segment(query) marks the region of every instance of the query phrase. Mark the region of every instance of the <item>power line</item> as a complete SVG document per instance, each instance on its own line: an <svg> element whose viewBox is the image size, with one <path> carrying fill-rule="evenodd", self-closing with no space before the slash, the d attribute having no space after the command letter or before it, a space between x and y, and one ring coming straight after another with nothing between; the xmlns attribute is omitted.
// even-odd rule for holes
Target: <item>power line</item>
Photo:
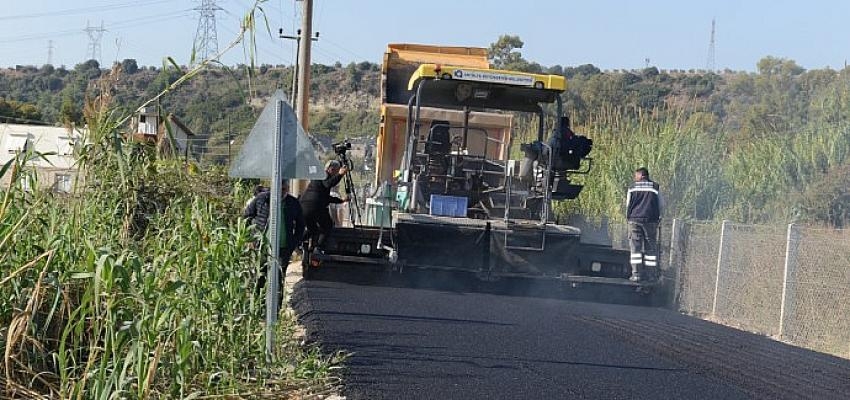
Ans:
<svg viewBox="0 0 850 400"><path fill-rule="evenodd" d="M368 61L369 59L368 57L364 57L364 56L353 51L340 44L339 44L327 39L328 38L324 36L323 41L328 43L333 46L338 48L349 54L354 56L362 61Z"/></svg>
<svg viewBox="0 0 850 400"><path fill-rule="evenodd" d="M126 3L103 6L97 6L46 12L26 14L8 15L0 17L0 20L16 20L56 16L63 16L96 12L108 11L117 9L133 7L138 7L138 2L135 1ZM146 5L151 5L161 3L172 2L172 0L147 0Z"/></svg>
<svg viewBox="0 0 850 400"><path fill-rule="evenodd" d="M279 21L282 28L285 16L285 15L283 7L283 0L279 0L279 9L276 11L279 11L280 17Z"/></svg>
<svg viewBox="0 0 850 400"><path fill-rule="evenodd" d="M260 40L271 39L269 43L274 44L273 49L275 51L279 49L283 52L288 51L289 49L293 50L297 53L296 46L292 45L287 41L277 41L275 37L271 35L268 36L264 35L257 35L257 52L262 53L270 57L269 63L273 65L280 64L284 53L279 54L273 51L267 50L264 46L260 45ZM283 4L283 0L279 0L279 4L268 2L263 3L260 9L267 20L271 17L278 17L273 14L279 14L280 21L280 25L284 27L284 20L287 19L295 26L294 17L284 14ZM227 9L222 9L226 14L234 18L238 23L242 17ZM253 7L253 2L245 0L238 0L241 4L247 7ZM297 54L292 55L292 64L296 64ZM283 47L278 47L276 43L283 43ZM223 28L230 33L234 31ZM261 22L264 18L258 18ZM269 25L274 23L272 20Z"/></svg>
<svg viewBox="0 0 850 400"><path fill-rule="evenodd" d="M58 31L48 33L24 35L15 37L8 37L0 38L0 43L5 43L25 41L36 40L40 40L50 38L56 36L67 36L83 34L84 32L77 29L68 30Z"/></svg>
<svg viewBox="0 0 850 400"><path fill-rule="evenodd" d="M181 10L176 14L173 12L136 18L128 20L114 22L106 25L110 27L109 31L120 32L126 30L124 29L140 26L144 26L148 27L155 22L163 22L190 16L192 9L184 9L186 10Z"/></svg>
<svg viewBox="0 0 850 400"><path fill-rule="evenodd" d="M162 22L179 17L188 16L192 9L179 10L177 15L172 12L135 18L107 23L108 31L121 31L126 28L143 25L149 25L149 21L156 20L153 22ZM69 30L64 30L22 35L18 36L4 37L0 38L0 43L19 42L24 41L48 39L58 36L66 37L85 33L85 30L71 29Z"/></svg>
<svg viewBox="0 0 850 400"><path fill-rule="evenodd" d="M199 13L199 17L197 30L193 47L193 52L196 56L192 63L197 63L210 57L218 54L218 44L216 28L216 11L223 9L216 4L216 0L202 0L201 6L195 8Z"/></svg>
<svg viewBox="0 0 850 400"><path fill-rule="evenodd" d="M322 22L323 13L324 9L324 5L326 2L327 1L323 1L319 3L319 9L317 21L317 25L321 26Z"/></svg>
<svg viewBox="0 0 850 400"><path fill-rule="evenodd" d="M296 35L284 35L282 27L279 31L279 37L284 39L295 40L296 44L296 52L300 53L301 40L303 39L302 34L302 30L300 29L297 30ZM294 64L293 80L291 89L290 102L294 102L296 98L297 92L297 82L300 66L299 64ZM319 37L319 32L315 32L315 37L306 38L310 41L318 41Z"/></svg>
<svg viewBox="0 0 850 400"><path fill-rule="evenodd" d="M317 61L320 58L325 60L328 63L325 65L332 65L337 62L341 63L342 57L338 54L328 50L320 46L316 46L313 50L323 57L317 57Z"/></svg>
<svg viewBox="0 0 850 400"><path fill-rule="evenodd" d="M53 40L49 40L48 45L48 50L47 65L52 65L53 55L53 50L54 48L53 44Z"/></svg>
<svg viewBox="0 0 850 400"><path fill-rule="evenodd" d="M300 26L300 23L298 22L299 10L297 5L297 1L292 1L293 8L292 9L292 17L289 21L295 26ZM293 46L293 66L295 66L298 62L299 53L299 49ZM295 99L290 100L295 102Z"/></svg>
<svg viewBox="0 0 850 400"><path fill-rule="evenodd" d="M263 46L257 46L257 54L254 55L259 55L259 53L262 53L269 57L271 61L270 64L277 64L273 61L278 59L283 58L282 54L276 54L271 50ZM227 27L223 25L222 28L227 34L231 34L235 37L240 34L234 30Z"/></svg>
<svg viewBox="0 0 850 400"><path fill-rule="evenodd" d="M105 30L103 20L100 27L91 27L87 20L87 26L84 31L88 34L89 42L87 56L86 60L96 60L100 65L101 61L101 39Z"/></svg>
<svg viewBox="0 0 850 400"><path fill-rule="evenodd" d="M706 66L707 71L712 72L715 70L715 18L712 19L710 41L709 45Z"/></svg>
<svg viewBox="0 0 850 400"><path fill-rule="evenodd" d="M115 38L116 53L115 58L115 63L117 63L119 59L121 48L121 40L120 36Z"/></svg>

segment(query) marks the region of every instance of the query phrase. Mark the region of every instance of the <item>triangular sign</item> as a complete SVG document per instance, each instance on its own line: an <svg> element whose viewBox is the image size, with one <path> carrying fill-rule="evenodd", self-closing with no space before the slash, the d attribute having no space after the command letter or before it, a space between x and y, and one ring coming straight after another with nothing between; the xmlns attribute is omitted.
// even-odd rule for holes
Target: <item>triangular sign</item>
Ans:
<svg viewBox="0 0 850 400"><path fill-rule="evenodd" d="M229 177L243 178L271 179L274 160L274 137L278 130L278 124L281 124L281 131L283 136L281 140L281 177L289 179L325 179L325 174L323 166L319 161L311 142L298 120L283 91L278 89L270 98L229 170Z"/></svg>

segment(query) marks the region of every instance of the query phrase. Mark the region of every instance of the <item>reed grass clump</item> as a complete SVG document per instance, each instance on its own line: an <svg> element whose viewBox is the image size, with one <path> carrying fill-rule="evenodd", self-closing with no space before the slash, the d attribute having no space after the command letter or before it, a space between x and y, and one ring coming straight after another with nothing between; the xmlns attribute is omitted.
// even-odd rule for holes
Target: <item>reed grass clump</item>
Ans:
<svg viewBox="0 0 850 400"><path fill-rule="evenodd" d="M250 191L242 183L229 181L221 169L201 170L157 154L155 146L131 142L122 135L124 117L113 114L107 77L89 98L85 112L88 127L85 144L77 150L81 177L72 196L60 196L48 191L26 191L21 183L37 153L22 153L1 171L11 176L12 185L0 193L0 340L4 351L0 375L3 398L33 398L94 399L201 398L222 394L234 398L252 398L324 391L332 384L331 372L338 360L301 345L293 334L296 321L284 314L276 328L281 342L271 360L265 356L263 294L254 293L259 253L248 250L249 230L237 216Z"/></svg>
<svg viewBox="0 0 850 400"><path fill-rule="evenodd" d="M588 117L586 125L576 130L594 139L593 167L588 175L575 177L586 186L578 200L559 204L556 209L563 215L576 213L591 217L624 220L624 198L634 169L643 166L649 169L653 179L660 183L668 208L666 216L706 220L726 218L744 223L779 223L798 222L825 223L818 218L829 204L814 204L807 194L830 182L822 182L847 165L850 154L850 129L845 122L814 119L794 130L777 132L759 137L742 138L739 132L718 122L713 114L690 110L677 110L626 112L615 107L606 107Z"/></svg>

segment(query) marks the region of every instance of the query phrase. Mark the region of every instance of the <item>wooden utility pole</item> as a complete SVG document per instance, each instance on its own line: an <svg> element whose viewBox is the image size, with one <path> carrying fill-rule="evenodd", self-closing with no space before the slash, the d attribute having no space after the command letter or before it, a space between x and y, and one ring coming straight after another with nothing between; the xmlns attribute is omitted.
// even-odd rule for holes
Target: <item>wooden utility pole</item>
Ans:
<svg viewBox="0 0 850 400"><path fill-rule="evenodd" d="M298 120L306 132L309 132L309 121L308 117L309 109L311 70L311 49L313 32L312 29L312 20L313 0L300 0L302 3L302 28L299 36L307 40L299 40L297 93L297 98L295 103ZM303 180L296 180L292 186L294 194L299 195L305 190L308 182Z"/></svg>
<svg viewBox="0 0 850 400"><path fill-rule="evenodd" d="M302 12L302 20L301 37L308 39L303 41L299 40L298 71L298 83L296 107L298 119L306 131L308 127L308 106L310 95L311 60L312 28L312 18L313 0L301 0L303 5Z"/></svg>

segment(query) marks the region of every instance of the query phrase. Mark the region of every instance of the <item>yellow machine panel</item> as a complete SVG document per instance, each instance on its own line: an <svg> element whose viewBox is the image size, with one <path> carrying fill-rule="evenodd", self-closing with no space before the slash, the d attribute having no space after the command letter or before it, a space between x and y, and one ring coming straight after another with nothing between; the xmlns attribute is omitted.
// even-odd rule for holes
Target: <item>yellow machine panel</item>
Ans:
<svg viewBox="0 0 850 400"><path fill-rule="evenodd" d="M448 79L515 86L528 87L544 90L566 91L566 81L563 76L557 75L536 74L513 71L475 68L462 66L431 64L421 64L412 75L408 83L408 90L413 90L417 82L423 79Z"/></svg>

